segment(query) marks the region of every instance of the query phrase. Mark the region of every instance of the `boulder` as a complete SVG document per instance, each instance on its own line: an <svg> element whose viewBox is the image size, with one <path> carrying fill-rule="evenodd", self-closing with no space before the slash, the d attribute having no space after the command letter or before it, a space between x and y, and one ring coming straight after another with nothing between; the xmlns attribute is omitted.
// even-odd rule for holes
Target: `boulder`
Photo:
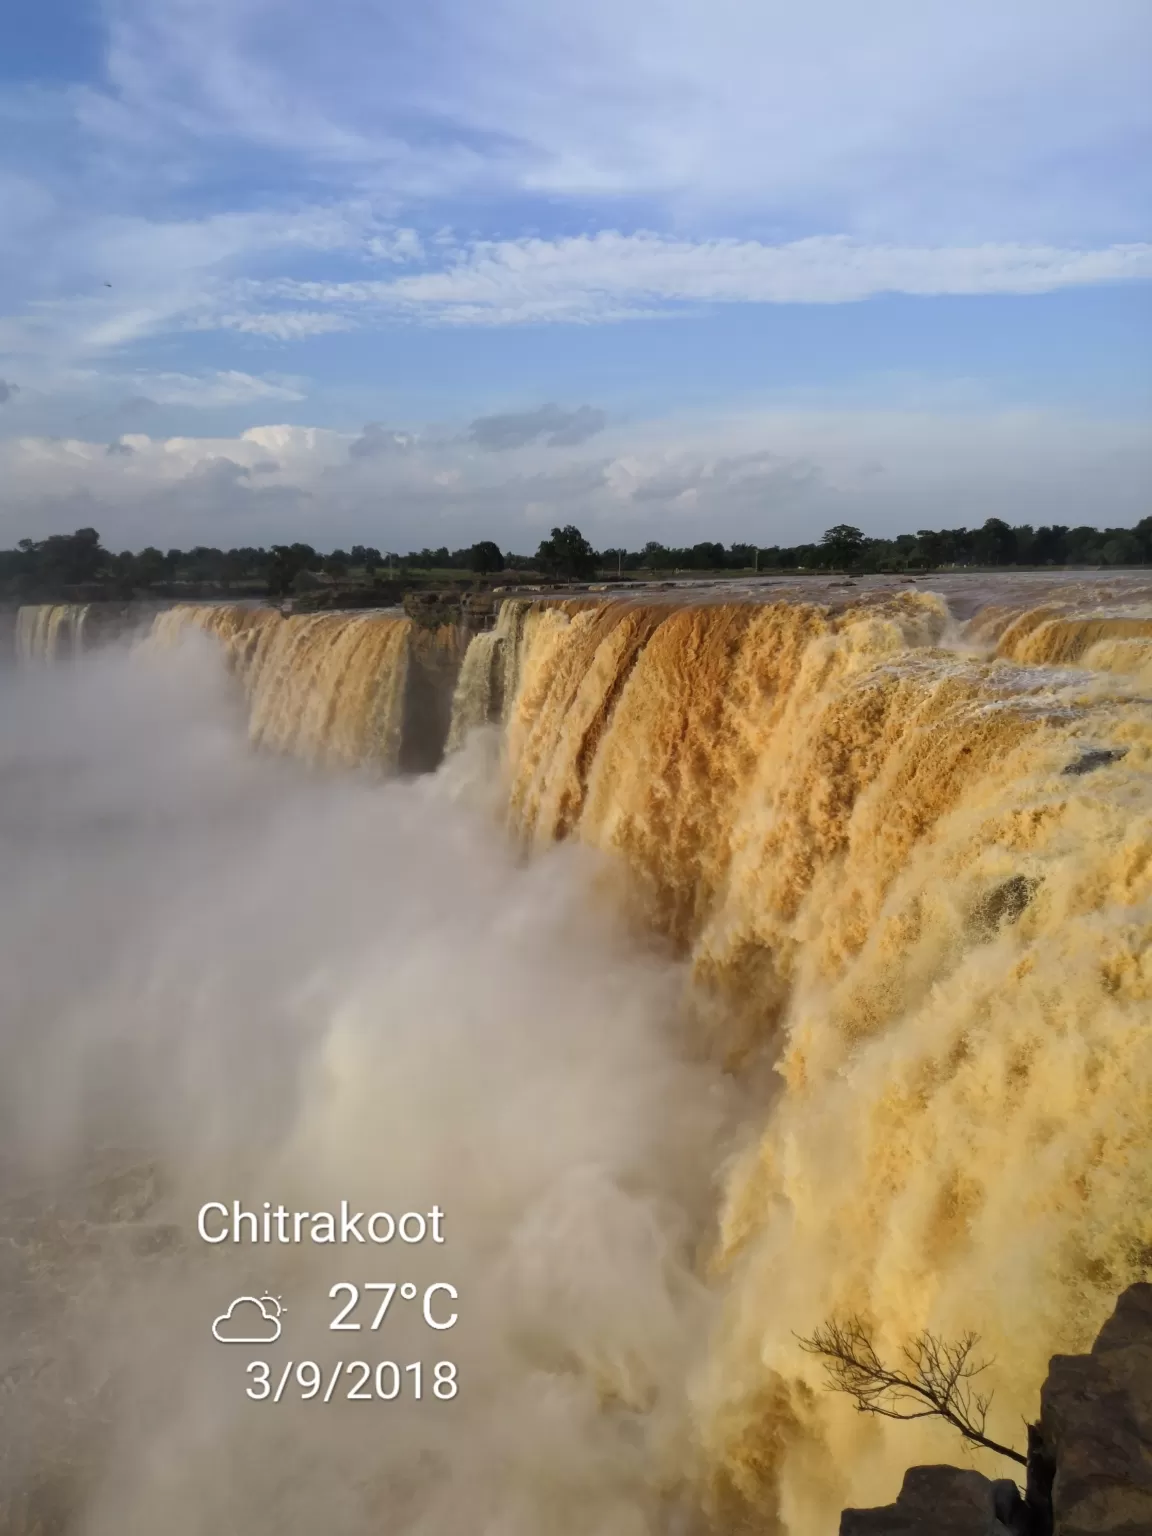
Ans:
<svg viewBox="0 0 1152 1536"><path fill-rule="evenodd" d="M1014 1483L990 1480L976 1471L941 1465L913 1467L907 1473L895 1504L875 1509L845 1509L841 1515L840 1536L1013 1536L1021 1527L1012 1519L1021 1503Z"/></svg>
<svg viewBox="0 0 1152 1536"><path fill-rule="evenodd" d="M1040 1436L1056 1468L1051 1493L1055 1536L1152 1536L1152 1284L1136 1284L1123 1293L1088 1356L1054 1356L1041 1396Z"/></svg>

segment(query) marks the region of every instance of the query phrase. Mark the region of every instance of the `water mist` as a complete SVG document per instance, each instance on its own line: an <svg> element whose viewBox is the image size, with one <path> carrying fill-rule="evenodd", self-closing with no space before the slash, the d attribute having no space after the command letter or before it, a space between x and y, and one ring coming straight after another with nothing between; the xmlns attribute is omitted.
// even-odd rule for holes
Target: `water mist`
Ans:
<svg viewBox="0 0 1152 1536"><path fill-rule="evenodd" d="M389 783L321 775L248 748L241 706L212 641L195 637L167 653L110 651L30 676L4 676L0 729L0 1137L6 1243L0 1272L5 1396L0 1441L0 1524L13 1533L82 1531L88 1536L304 1531L583 1536L690 1530L684 1474L692 1456L684 1385L708 1327L709 1301L697 1277L697 1248L707 1238L729 1104L716 1073L684 1059L677 1036L683 974L665 958L626 946L588 900L589 858L569 849L522 867L470 800L467 754L440 780ZM202 1204L233 1201L298 1209L443 1210L443 1246L206 1245L195 1230ZM453 1361L461 1388L453 1401L252 1401L244 1367L262 1352L271 1360ZM391 1281L456 1288L459 1324L439 1335L399 1306L379 1333L333 1334L331 1286ZM243 1293L283 1298L283 1341L268 1351L217 1345L208 1330L230 1299Z"/></svg>

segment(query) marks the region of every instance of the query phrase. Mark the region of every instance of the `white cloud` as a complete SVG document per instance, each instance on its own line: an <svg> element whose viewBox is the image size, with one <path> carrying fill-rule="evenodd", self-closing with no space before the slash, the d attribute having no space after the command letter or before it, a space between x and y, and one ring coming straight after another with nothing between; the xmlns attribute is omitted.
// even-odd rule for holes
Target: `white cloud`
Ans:
<svg viewBox="0 0 1152 1536"><path fill-rule="evenodd" d="M301 401L306 397L298 381L277 375L260 377L235 370L221 370L209 374L193 375L175 372L139 373L128 375L103 375L102 380L136 391L138 395L158 404L210 408L252 404L259 401Z"/></svg>
<svg viewBox="0 0 1152 1536"><path fill-rule="evenodd" d="M0 357L20 358L42 384L49 384L70 368L157 336L187 329L224 328L284 341L345 328L350 323L333 314L249 310L242 274L257 262L296 260L302 255L340 253L373 260L375 247L395 246L395 261L407 261L413 249L409 231L384 224L361 199L342 203L206 215L200 218L148 219L59 207L46 230L40 213L36 230L25 232L26 245L10 287L24 304L0 320ZM27 247L35 250L35 261L28 261Z"/></svg>
<svg viewBox="0 0 1152 1536"><path fill-rule="evenodd" d="M1015 0L1015 4L825 0L798 7L783 0L554 0L427 0L421 7L365 6L357 0L107 0L109 86L1 92L0 279L14 300L0 323L0 370L32 391L57 389L71 371L187 331L216 349L214 364L245 364L245 350L294 343L396 317L461 326L611 322L720 303L837 303L883 294L1030 294L1069 286L1147 278L1152 270L1142 149L1152 118L1142 70L1152 26L1145 0ZM289 189L273 208L267 186Z"/></svg>
<svg viewBox="0 0 1152 1536"><path fill-rule="evenodd" d="M779 245L733 240L684 241L649 233L625 234L609 231L592 236L473 243L441 270L390 279L333 283L285 280L268 283L265 290L282 298L349 309L364 306L452 323L493 325L549 321L602 322L665 309L668 305L724 303L824 304L854 302L888 292L915 295L1037 294L1066 287L1152 279L1152 243L1119 245L1099 250L1070 250L1039 246L908 247L867 245L842 237L814 237Z"/></svg>
<svg viewBox="0 0 1152 1536"><path fill-rule="evenodd" d="M115 548L198 543L268 543L299 538L324 547L361 542L396 548L465 544L489 536L505 547L531 550L554 523L576 522L596 544L754 539L763 544L808 540L836 522L850 521L876 534L933 526L978 525L991 515L1013 522L1126 525L1145 515L1152 451L1144 424L1042 412L776 411L691 420L673 417L627 426L617 423L584 444L551 449L540 440L494 455L457 432L377 430L397 451L350 453L366 436L303 427L269 426L222 438L122 436L127 452L109 454L106 441L38 438L0 440L0 478L6 486L0 545L72 526L79 509Z"/></svg>
<svg viewBox="0 0 1152 1536"><path fill-rule="evenodd" d="M287 341L348 330L354 328L354 320L344 315L315 311L298 310L275 313L266 312L226 314L200 322L200 329L230 329L249 334L266 336L279 341Z"/></svg>
<svg viewBox="0 0 1152 1536"><path fill-rule="evenodd" d="M555 448L579 445L604 430L608 418L602 410L586 405L567 411L554 404L547 404L534 410L478 417L470 423L468 434L469 440L490 451L503 451L543 440L546 446Z"/></svg>
<svg viewBox="0 0 1152 1536"><path fill-rule="evenodd" d="M1138 154L1151 124L1145 67L1152 24L1144 1L972 0L960 7L943 0L811 0L801 7L784 0L551 0L429 0L417 10L333 0L320 9L306 0L117 0L108 66L122 105L159 133L246 140L411 196L517 192L581 199L646 198L688 217L721 210L908 242L926 234L948 242L1013 238L1103 241L1129 238L1149 206Z"/></svg>
<svg viewBox="0 0 1152 1536"><path fill-rule="evenodd" d="M411 452L416 446L417 440L413 434L396 431L379 422L366 423L362 434L349 444L348 453L351 458L370 458Z"/></svg>

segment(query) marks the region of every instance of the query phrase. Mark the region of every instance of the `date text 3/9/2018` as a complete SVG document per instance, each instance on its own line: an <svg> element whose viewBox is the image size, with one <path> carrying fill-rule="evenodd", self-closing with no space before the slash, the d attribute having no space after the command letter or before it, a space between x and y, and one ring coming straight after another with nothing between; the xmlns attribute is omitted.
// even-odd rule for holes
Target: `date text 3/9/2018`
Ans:
<svg viewBox="0 0 1152 1536"><path fill-rule="evenodd" d="M453 1362L439 1361L432 1367L431 1380L427 1378L424 1364L418 1361L403 1365L386 1360L373 1365L364 1361L338 1362L332 1368L323 1368L315 1361L294 1362L289 1360L275 1377L268 1361L252 1361L245 1371L253 1379L245 1391L251 1400L278 1403L287 1395L306 1401L329 1403L335 1399L391 1402L401 1398L420 1400L426 1396L442 1401L451 1401L458 1392L457 1367Z"/></svg>

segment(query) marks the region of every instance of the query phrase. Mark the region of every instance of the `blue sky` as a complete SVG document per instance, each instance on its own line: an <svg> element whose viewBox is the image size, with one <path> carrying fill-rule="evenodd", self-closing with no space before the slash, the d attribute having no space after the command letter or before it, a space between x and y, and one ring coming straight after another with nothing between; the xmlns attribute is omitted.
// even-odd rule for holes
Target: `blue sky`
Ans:
<svg viewBox="0 0 1152 1536"><path fill-rule="evenodd" d="M112 544L264 541L286 537L398 547L486 538L529 549L555 521L577 520L599 544L655 538L794 541L845 518L877 533L1005 515L1018 521L1123 522L1151 511L1152 251L1150 192L1152 13L1144 0L872 0L760 0L325 0L9 0L0 69L0 541L93 520Z"/></svg>

